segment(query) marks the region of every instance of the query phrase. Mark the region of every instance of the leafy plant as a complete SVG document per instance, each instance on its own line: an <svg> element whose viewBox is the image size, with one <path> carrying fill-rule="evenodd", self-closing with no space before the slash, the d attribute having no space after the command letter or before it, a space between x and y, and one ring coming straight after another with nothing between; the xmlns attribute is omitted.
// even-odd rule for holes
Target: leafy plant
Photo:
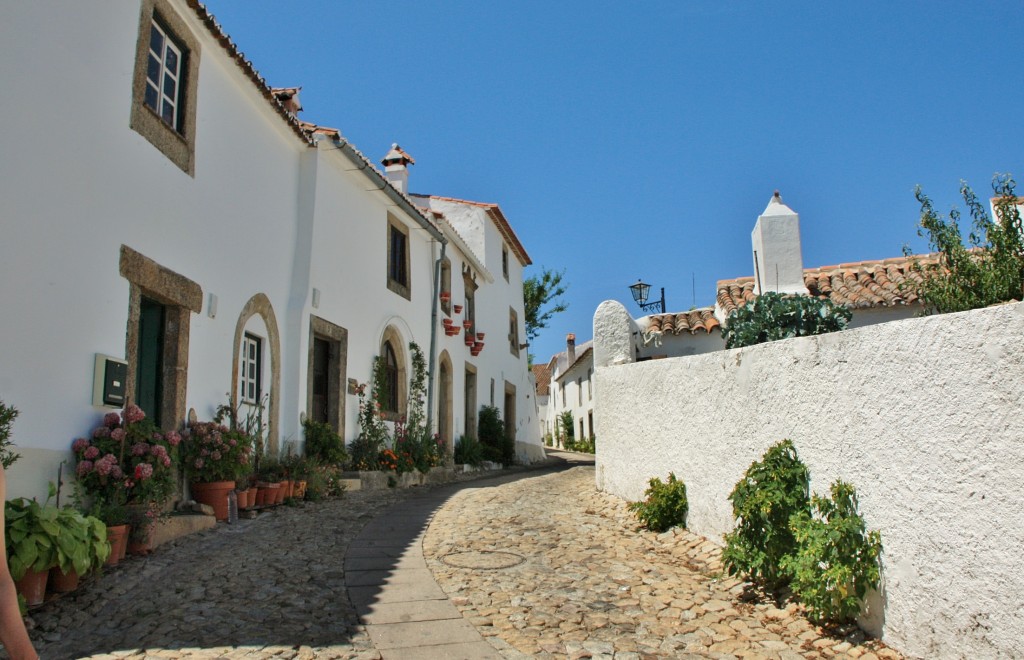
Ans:
<svg viewBox="0 0 1024 660"><path fill-rule="evenodd" d="M61 531L57 520L58 510L54 506L40 505L35 499L17 498L5 502L5 544L11 576L16 580L21 579L28 570L45 571L57 564L57 549L55 541ZM56 486L51 482L49 489L49 498L56 494Z"/></svg>
<svg viewBox="0 0 1024 660"><path fill-rule="evenodd" d="M107 528L103 522L93 516L85 516L74 508L64 507L57 510L56 522L59 528L58 536L54 539L56 550L56 567L65 575L73 571L80 575L84 575L92 569L102 566L108 557L111 550L107 537Z"/></svg>
<svg viewBox="0 0 1024 660"><path fill-rule="evenodd" d="M341 467L334 465L327 465L311 461L309 474L307 476L306 500L319 501L327 498L340 497L344 494L346 487L343 481L344 475Z"/></svg>
<svg viewBox="0 0 1024 660"><path fill-rule="evenodd" d="M461 435L456 442L454 450L454 459L456 464L466 464L474 466L479 466L485 460L484 457L483 447L479 441L474 438L469 436Z"/></svg>
<svg viewBox="0 0 1024 660"><path fill-rule="evenodd" d="M14 419L18 416L19 412L15 407L6 405L0 400L0 463L5 470L11 467L12 464L20 458L20 454L15 453L11 448L14 444L10 441L11 427Z"/></svg>
<svg viewBox="0 0 1024 660"><path fill-rule="evenodd" d="M344 439L327 423L306 420L303 424L305 439L305 455L309 458L329 465L345 465L348 461L348 455L346 451Z"/></svg>
<svg viewBox="0 0 1024 660"><path fill-rule="evenodd" d="M482 446L484 460L510 465L514 462L515 457L514 440L508 437L499 410L496 406L485 405L481 407L478 419L478 438Z"/></svg>
<svg viewBox="0 0 1024 660"><path fill-rule="evenodd" d="M557 419L557 423L560 428L560 433L562 444L564 449L571 450L575 449L574 424L574 420L572 412L569 409L558 414Z"/></svg>
<svg viewBox="0 0 1024 660"><path fill-rule="evenodd" d="M774 292L764 292L753 301L735 310L729 317L722 332L727 348L738 348L792 337L818 335L845 329L852 317L851 311L826 299L803 295L791 295Z"/></svg>
<svg viewBox="0 0 1024 660"><path fill-rule="evenodd" d="M649 479L649 486L645 492L645 500L628 504L629 510L635 513L643 525L652 531L663 532L675 526L686 527L686 518L688 510L688 505L685 482L677 479L674 473L670 473L666 484L658 478Z"/></svg>
<svg viewBox="0 0 1024 660"><path fill-rule="evenodd" d="M596 436L591 436L573 442L573 448L574 451L593 454L596 450Z"/></svg>
<svg viewBox="0 0 1024 660"><path fill-rule="evenodd" d="M783 559L796 552L796 539L789 525L790 518L796 514L809 512L809 473L790 440L784 440L768 449L759 461L753 462L729 496L737 522L736 528L725 536L725 547L722 554L723 564L730 575L741 574L753 581L769 588L778 588L787 582L787 575L782 567Z"/></svg>
<svg viewBox="0 0 1024 660"><path fill-rule="evenodd" d="M817 623L841 624L852 620L859 614L864 596L869 588L877 588L880 579L879 558L882 549L880 534L876 531L867 532L864 521L858 512L857 496L853 486L838 479L831 486L831 499L815 495L812 499L814 514L804 511L794 514L789 523L799 547L796 553L783 559L782 566L792 577L792 589L806 607L810 618Z"/></svg>
<svg viewBox="0 0 1024 660"><path fill-rule="evenodd" d="M554 271L542 267L540 276L533 275L523 280L523 291L526 333L529 341L533 341L542 329L546 328L548 321L556 314L568 310L568 303L559 299L566 291L567 285L562 284L564 271ZM549 309L542 309L549 305Z"/></svg>
<svg viewBox="0 0 1024 660"><path fill-rule="evenodd" d="M971 250L965 244L959 228L960 212L955 208L951 210L948 219L938 216L931 202L918 185L914 193L921 207L918 235L927 236L930 248L938 253L938 267L928 267L917 261L912 265L922 280L906 284L917 294L924 306L924 314L964 311L1024 297L1024 239L1014 180L1010 174L995 174L991 187L998 199L994 203L996 217L994 222L969 185L961 180L960 192L968 208L973 227L968 237Z"/></svg>
<svg viewBox="0 0 1024 660"><path fill-rule="evenodd" d="M183 434L182 448L184 455L184 465L192 482L205 483L236 480L248 474L251 466L251 455L253 440L240 430L234 430L215 422L197 422L190 425Z"/></svg>

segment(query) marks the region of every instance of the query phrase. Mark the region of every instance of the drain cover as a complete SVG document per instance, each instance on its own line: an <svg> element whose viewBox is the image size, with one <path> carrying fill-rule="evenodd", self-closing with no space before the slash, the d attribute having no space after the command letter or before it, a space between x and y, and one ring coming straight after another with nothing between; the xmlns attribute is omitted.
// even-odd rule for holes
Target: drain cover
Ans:
<svg viewBox="0 0 1024 660"><path fill-rule="evenodd" d="M484 570L493 570L514 567L524 562L525 558L515 553L498 551L466 551L453 553L440 557L441 561L450 566L460 568Z"/></svg>

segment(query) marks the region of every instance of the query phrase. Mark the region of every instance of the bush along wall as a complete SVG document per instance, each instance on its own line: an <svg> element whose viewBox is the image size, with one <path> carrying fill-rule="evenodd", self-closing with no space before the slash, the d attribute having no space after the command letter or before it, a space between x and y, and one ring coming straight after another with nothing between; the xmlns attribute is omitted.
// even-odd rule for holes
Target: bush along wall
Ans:
<svg viewBox="0 0 1024 660"><path fill-rule="evenodd" d="M688 509L688 503L685 482L677 479L674 473L670 473L666 484L658 478L650 479L649 486L645 492L645 500L628 504L629 510L635 513L643 526L654 532L663 532L673 527L679 526L685 528Z"/></svg>
<svg viewBox="0 0 1024 660"><path fill-rule="evenodd" d="M838 480L831 485L831 498L818 496L808 497L809 473L789 439L770 447L760 460L753 463L729 495L738 522L734 531L725 535L723 562L730 575L739 575L768 590L778 590L789 585L794 596L804 604L809 618L816 623L837 625L853 621L859 613L867 590L878 587L880 580L879 560L882 550L880 533L868 530L858 511L856 492L851 484Z"/></svg>

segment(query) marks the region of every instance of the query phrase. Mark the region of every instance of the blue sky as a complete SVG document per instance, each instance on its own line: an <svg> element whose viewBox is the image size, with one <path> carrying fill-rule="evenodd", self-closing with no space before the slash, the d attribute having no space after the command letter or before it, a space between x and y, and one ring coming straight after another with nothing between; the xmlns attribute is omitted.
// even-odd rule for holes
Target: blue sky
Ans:
<svg viewBox="0 0 1024 660"><path fill-rule="evenodd" d="M335 127L376 162L395 141L417 159L410 176L411 191L500 203L535 264L565 271L570 310L554 319L530 350L540 362L563 348L566 332L590 339L593 312L603 299L618 299L639 316L626 287L640 278L665 290L669 311L713 304L716 280L752 274L750 231L776 188L801 218L804 265L810 267L900 255L904 244L923 252L928 245L915 234L919 209L912 192L919 183L944 212L959 201L957 187L962 178L988 198L993 172L1011 172L1024 182L1024 75L1024 0L800 2L697 0L670 2L353 2L254 0L210 0L206 5L271 86L302 86L303 120Z"/></svg>

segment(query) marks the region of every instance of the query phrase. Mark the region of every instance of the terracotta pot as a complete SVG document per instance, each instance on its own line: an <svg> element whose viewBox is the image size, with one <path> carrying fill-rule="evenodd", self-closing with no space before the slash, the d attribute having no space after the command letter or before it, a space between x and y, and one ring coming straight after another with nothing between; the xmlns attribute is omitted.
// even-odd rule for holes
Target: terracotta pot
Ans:
<svg viewBox="0 0 1024 660"><path fill-rule="evenodd" d="M461 305L453 305L453 310L455 314L459 314L463 311L463 306Z"/></svg>
<svg viewBox="0 0 1024 660"><path fill-rule="evenodd" d="M151 554L154 548L153 541L155 526L155 521L151 520L139 526L135 525L131 526L126 542L127 548L127 554L137 556Z"/></svg>
<svg viewBox="0 0 1024 660"><path fill-rule="evenodd" d="M449 301L452 295L448 292L441 292L439 295L440 300L443 301Z"/></svg>
<svg viewBox="0 0 1024 660"><path fill-rule="evenodd" d="M304 499L307 486L307 481L303 480L295 482L293 497L300 499Z"/></svg>
<svg viewBox="0 0 1024 660"><path fill-rule="evenodd" d="M243 490L236 490L237 506L239 510L249 508L248 489Z"/></svg>
<svg viewBox="0 0 1024 660"><path fill-rule="evenodd" d="M251 485L248 489L248 501L250 509L257 506L257 501L258 489L255 485Z"/></svg>
<svg viewBox="0 0 1024 660"><path fill-rule="evenodd" d="M267 506L277 504L277 496L280 489L280 483L261 482L257 499L257 504L261 506Z"/></svg>
<svg viewBox="0 0 1024 660"><path fill-rule="evenodd" d="M66 574L62 573L59 567L54 567L50 569L49 583L51 590L55 593L66 593L71 592L77 589L79 584L80 578L79 574L73 568Z"/></svg>
<svg viewBox="0 0 1024 660"><path fill-rule="evenodd" d="M279 483L279 487L276 493L275 504L282 504L287 496L289 489L289 481L283 481Z"/></svg>
<svg viewBox="0 0 1024 660"><path fill-rule="evenodd" d="M476 338L482 343L485 337L485 333L481 332L477 332L479 333L476 333Z"/></svg>
<svg viewBox="0 0 1024 660"><path fill-rule="evenodd" d="M127 524L125 526L125 531L123 536L119 542L119 559L122 560L126 558L127 554L127 547L131 534L132 526Z"/></svg>
<svg viewBox="0 0 1024 660"><path fill-rule="evenodd" d="M111 566L115 565L124 557L127 547L128 525L116 525L107 527L108 540L111 547L110 553L104 565Z"/></svg>
<svg viewBox="0 0 1024 660"><path fill-rule="evenodd" d="M472 328L473 324L473 322L469 320L465 320L464 322L463 320L463 326L467 331L467 332Z"/></svg>
<svg viewBox="0 0 1024 660"><path fill-rule="evenodd" d="M235 481L220 481L207 483L195 483L191 485L192 496L196 501L213 507L215 518L220 522L228 519L228 493L235 488Z"/></svg>
<svg viewBox="0 0 1024 660"><path fill-rule="evenodd" d="M27 606L32 607L42 604L45 598L46 587L49 575L49 570L37 571L28 570L23 577L15 582L16 590L25 597Z"/></svg>

